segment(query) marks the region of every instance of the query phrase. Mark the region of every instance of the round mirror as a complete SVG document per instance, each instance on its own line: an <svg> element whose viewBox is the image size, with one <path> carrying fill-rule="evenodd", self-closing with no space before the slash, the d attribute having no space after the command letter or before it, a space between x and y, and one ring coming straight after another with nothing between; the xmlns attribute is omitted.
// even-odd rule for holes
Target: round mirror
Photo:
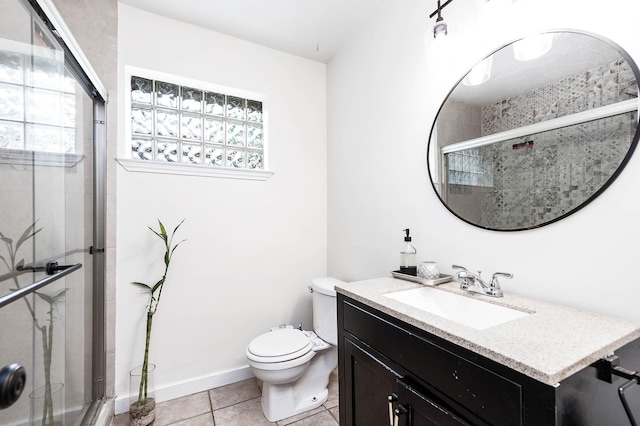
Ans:
<svg viewBox="0 0 640 426"><path fill-rule="evenodd" d="M473 67L451 91L439 110L431 131L428 150L428 167L432 185L445 206L462 220L485 229L504 231L532 229L557 221L580 209L605 190L619 174L634 151L638 138L638 69L630 57L618 46L595 36L574 32L550 32L516 41L500 49Z"/></svg>

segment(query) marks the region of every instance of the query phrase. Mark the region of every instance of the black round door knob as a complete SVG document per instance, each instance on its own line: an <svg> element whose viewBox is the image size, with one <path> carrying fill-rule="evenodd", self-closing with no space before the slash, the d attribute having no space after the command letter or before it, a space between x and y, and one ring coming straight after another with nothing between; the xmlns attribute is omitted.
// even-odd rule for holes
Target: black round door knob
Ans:
<svg viewBox="0 0 640 426"><path fill-rule="evenodd" d="M26 370L20 365L16 363L7 365L0 370L0 409L4 409L7 408L17 401L21 395L26 385Z"/></svg>

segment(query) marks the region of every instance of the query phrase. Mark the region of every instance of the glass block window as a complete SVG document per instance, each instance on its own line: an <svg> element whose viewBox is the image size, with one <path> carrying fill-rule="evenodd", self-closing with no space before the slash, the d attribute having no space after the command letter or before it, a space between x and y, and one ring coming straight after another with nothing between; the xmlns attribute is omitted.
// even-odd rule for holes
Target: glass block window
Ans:
<svg viewBox="0 0 640 426"><path fill-rule="evenodd" d="M71 154L75 152L76 101L75 80L67 71L61 58L54 55L50 57L34 56L16 52L0 51L0 149Z"/></svg>
<svg viewBox="0 0 640 426"><path fill-rule="evenodd" d="M264 147L263 104L259 101L167 82L132 75L131 80L131 157L136 160L197 165L208 167L217 167L251 169L264 169Z"/></svg>
<svg viewBox="0 0 640 426"><path fill-rule="evenodd" d="M446 154L448 167L448 183L451 184L489 187L493 185L493 174L492 165L486 162L482 152L482 148L474 148Z"/></svg>

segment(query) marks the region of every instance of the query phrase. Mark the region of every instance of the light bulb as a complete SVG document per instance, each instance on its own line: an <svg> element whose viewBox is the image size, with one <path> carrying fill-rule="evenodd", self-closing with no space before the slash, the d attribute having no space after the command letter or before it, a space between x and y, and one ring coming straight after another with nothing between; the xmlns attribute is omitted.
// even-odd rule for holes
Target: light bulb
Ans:
<svg viewBox="0 0 640 426"><path fill-rule="evenodd" d="M476 86L484 83L490 79L491 75L493 56L490 56L485 59L474 66L468 74L463 78L462 83L466 86Z"/></svg>
<svg viewBox="0 0 640 426"><path fill-rule="evenodd" d="M445 22L442 17L439 17L436 21L436 22L433 28L434 38L440 37L442 36L446 36L448 32L446 20Z"/></svg>
<svg viewBox="0 0 640 426"><path fill-rule="evenodd" d="M526 61L535 59L542 56L551 49L554 35L553 33L545 33L543 34L539 34L527 37L514 43L513 44L514 58L519 61Z"/></svg>

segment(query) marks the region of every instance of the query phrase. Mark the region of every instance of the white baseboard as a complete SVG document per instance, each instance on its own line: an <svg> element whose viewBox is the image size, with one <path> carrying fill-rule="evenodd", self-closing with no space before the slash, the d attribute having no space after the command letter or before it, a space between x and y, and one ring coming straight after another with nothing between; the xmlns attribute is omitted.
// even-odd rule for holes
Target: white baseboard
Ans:
<svg viewBox="0 0 640 426"><path fill-rule="evenodd" d="M173 384L160 388L156 388L155 393L156 402L159 403L215 388L237 382L254 377L248 365L239 368L204 377L196 378L186 381ZM129 408L129 395L116 396L115 403L115 413L116 415L128 412Z"/></svg>

